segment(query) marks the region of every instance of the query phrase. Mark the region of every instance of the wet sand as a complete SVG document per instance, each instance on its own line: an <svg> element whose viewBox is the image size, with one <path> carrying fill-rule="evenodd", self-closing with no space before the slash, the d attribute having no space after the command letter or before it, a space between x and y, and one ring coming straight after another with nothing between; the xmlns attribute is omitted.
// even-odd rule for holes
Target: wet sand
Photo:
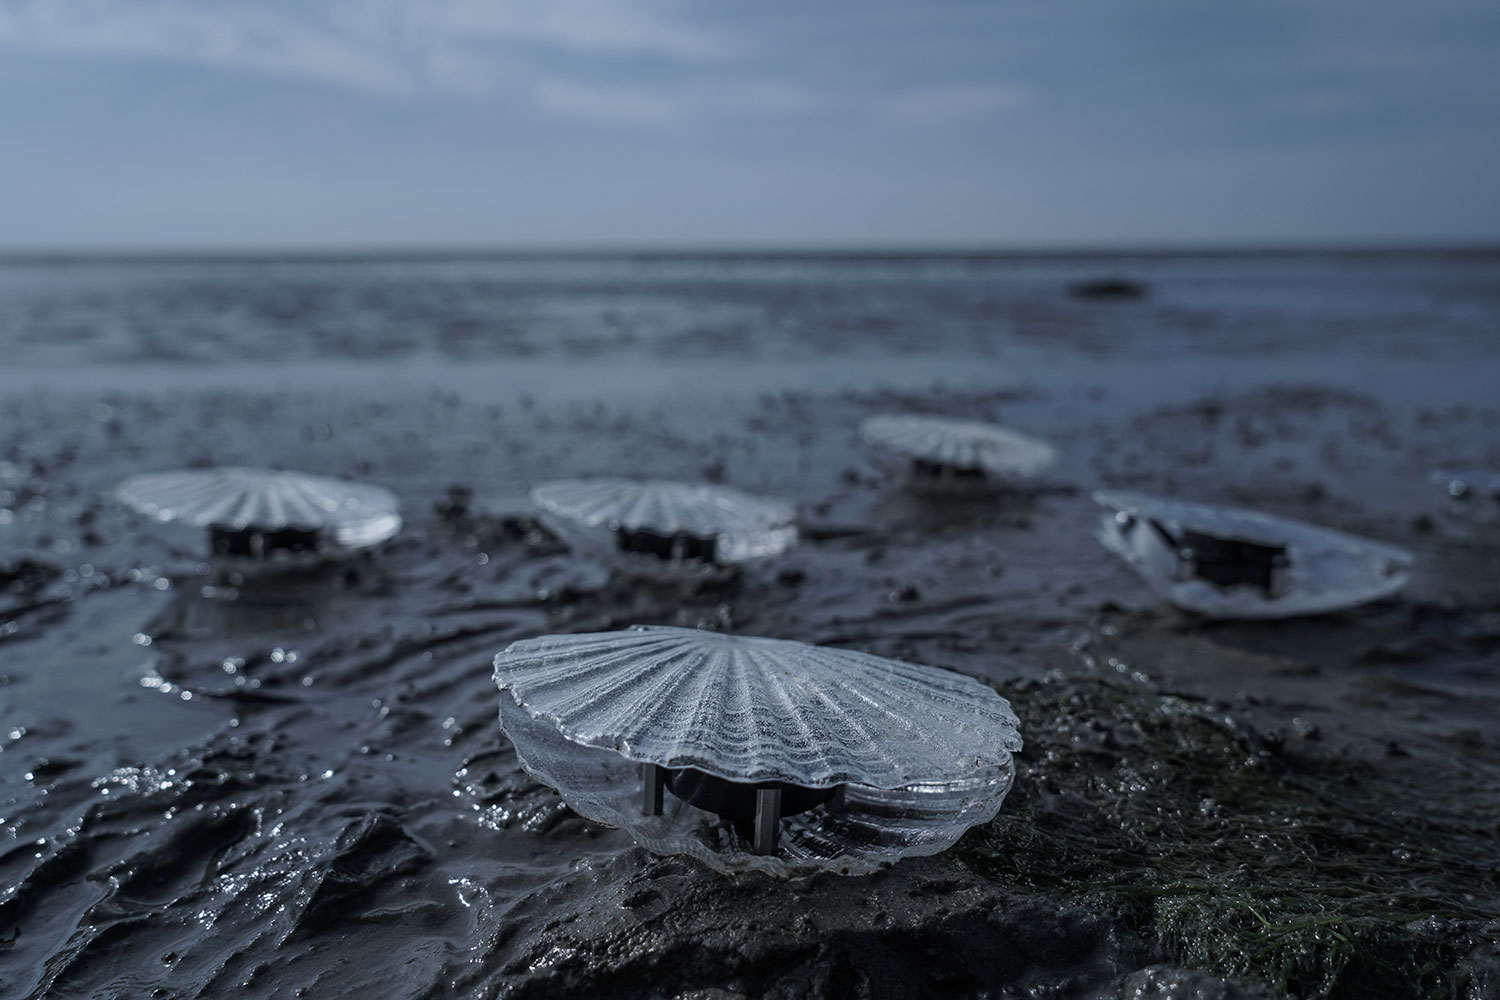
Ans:
<svg viewBox="0 0 1500 1000"><path fill-rule="evenodd" d="M433 995L1170 997L1500 995L1500 713L1500 509L1450 503L1425 478L1435 464L1495 460L1494 356L1463 323L1493 331L1500 305L1452 291L1473 269L1409 262L1404 309L1429 318L1439 349L1413 353L1395 333L1345 341L1323 311L1341 270L1323 262L1272 306L1211 299L1192 270L1154 274L1147 304L1068 304L1059 276L1022 269L997 324L1055 323L1070 339L917 338L831 340L800 354L715 339L713 319L751 291L710 294L692 274L652 278L653 323L684 309L685 357L656 346L548 348L519 358L205 361L177 356L63 365L35 353L0 376L0 994L67 995ZM683 624L826 643L942 666L982 678L1013 701L1028 744L1002 815L948 852L859 879L724 878L686 859L655 857L574 814L520 770L498 727L489 659L515 638L636 623ZM1093 541L1090 490L1108 485L1253 506L1408 546L1420 562L1402 598L1341 614L1281 623L1207 623L1161 606ZM408 529L354 571L208 599L140 523L101 498L126 473L202 462L274 464L382 482L402 496ZM636 472L725 483L797 502L806 530L802 547L727 584L688 589L625 580L555 542L532 519L523 492L543 477ZM870 461L854 430L865 414L913 410L1001 421L1055 441L1065 460L1037 494L985 502L934 501L905 494ZM896 324L925 303L938 329L980 328L977 286L910 275L897 307L861 307ZM858 294L839 284L779 305L784 330L856 321ZM1199 297L1201 348L1183 353L1192 323L1172 324L1174 279ZM1353 264L1360 282L1383 287L1390 263ZM1320 344L1292 340L1298 321L1330 333ZM573 322L600 338L609 325L592 312Z"/></svg>

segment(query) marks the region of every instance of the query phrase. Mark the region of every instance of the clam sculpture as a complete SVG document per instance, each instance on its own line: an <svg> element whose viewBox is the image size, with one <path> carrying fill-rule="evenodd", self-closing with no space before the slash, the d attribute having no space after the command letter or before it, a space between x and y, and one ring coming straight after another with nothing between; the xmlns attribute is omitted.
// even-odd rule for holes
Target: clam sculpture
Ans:
<svg viewBox="0 0 1500 1000"><path fill-rule="evenodd" d="M906 460L910 485L920 489L948 492L983 491L1015 487L1048 471L1056 462L1056 451L1050 444L1004 427L989 423L920 415L880 415L866 418L858 428L862 439L877 450Z"/></svg>
<svg viewBox="0 0 1500 1000"><path fill-rule="evenodd" d="M970 827L994 817L1014 778L1012 755L1023 745L1008 701L978 681L948 671L793 641L726 635L684 628L636 626L625 631L540 637L515 643L494 658L494 677L502 692L500 719L522 766L585 817L627 830L638 843L655 852L689 854L722 873L754 869L785 878L825 871L864 874L907 856L940 853Z"/></svg>
<svg viewBox="0 0 1500 1000"><path fill-rule="evenodd" d="M310 563L366 549L392 537L403 525L395 495L383 487L297 472L236 467L143 474L127 478L115 489L117 498L131 509L178 534L175 540L191 542L190 535L201 533L204 557L215 564L243 567L281 563Z"/></svg>
<svg viewBox="0 0 1500 1000"><path fill-rule="evenodd" d="M576 546L593 551L628 570L640 573L697 571L719 572L784 552L797 544L796 509L787 502L757 497L718 485L610 478L557 480L536 486L530 499L543 511L548 524Z"/></svg>
<svg viewBox="0 0 1500 1000"><path fill-rule="evenodd" d="M1133 568L1149 586L1179 608L1217 618L1262 619L1318 614L1347 608L1395 594L1406 584L1411 555L1396 547L1295 520L1253 511L1153 497L1130 492L1100 491L1093 500L1112 511L1102 517L1095 534L1103 545Z"/></svg>

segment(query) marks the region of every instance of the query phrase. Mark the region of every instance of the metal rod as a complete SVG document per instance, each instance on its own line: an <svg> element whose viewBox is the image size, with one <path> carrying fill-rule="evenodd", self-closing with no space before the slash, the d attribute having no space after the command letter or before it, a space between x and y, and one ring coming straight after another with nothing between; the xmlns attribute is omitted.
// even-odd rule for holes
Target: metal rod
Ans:
<svg viewBox="0 0 1500 1000"><path fill-rule="evenodd" d="M776 852L779 833L782 792L780 788L757 788L756 793L756 802L754 832L754 853L758 855L770 855Z"/></svg>
<svg viewBox="0 0 1500 1000"><path fill-rule="evenodd" d="M643 796L642 809L644 815L657 816L662 815L663 805L663 793L665 785L665 773L660 766L648 763L642 765Z"/></svg>
<svg viewBox="0 0 1500 1000"><path fill-rule="evenodd" d="M1196 551L1190 547L1185 546L1178 549L1175 571L1175 580L1180 581L1186 581L1194 579L1198 574L1198 560Z"/></svg>
<svg viewBox="0 0 1500 1000"><path fill-rule="evenodd" d="M1267 595L1273 599L1283 596L1287 588L1287 576L1289 565L1289 559L1283 554L1279 554L1272 557L1270 570L1268 576Z"/></svg>

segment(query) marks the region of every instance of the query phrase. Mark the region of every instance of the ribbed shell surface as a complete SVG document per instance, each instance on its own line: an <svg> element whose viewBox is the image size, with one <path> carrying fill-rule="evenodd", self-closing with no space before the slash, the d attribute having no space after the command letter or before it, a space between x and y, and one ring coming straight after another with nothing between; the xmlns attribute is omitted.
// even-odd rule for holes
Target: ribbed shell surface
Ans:
<svg viewBox="0 0 1500 1000"><path fill-rule="evenodd" d="M867 443L908 457L922 459L955 468L978 469L1000 476L1030 477L1044 472L1055 463L1056 453L1051 445L1013 430L989 423L916 415L886 415L869 417L860 424L860 434Z"/></svg>
<svg viewBox="0 0 1500 1000"><path fill-rule="evenodd" d="M617 526L632 530L647 530L665 533L686 533L706 538L726 533L788 524L795 520L795 508L783 501L760 498L720 486L662 481L645 481L620 478L594 478L546 482L532 489L531 498L544 511L591 526Z"/></svg>
<svg viewBox="0 0 1500 1000"><path fill-rule="evenodd" d="M155 520L207 527L275 529L320 529L394 516L398 506L394 493L382 487L303 473L236 467L143 474L122 481L116 493L127 506Z"/></svg>
<svg viewBox="0 0 1500 1000"><path fill-rule="evenodd" d="M851 651L789 641L728 635L671 627L637 626L625 631L544 637L517 642L495 658L495 680L531 717L548 720L574 743L614 751L632 760L670 767L693 767L735 781L784 781L814 788L853 782L883 789L962 778L978 768L1006 763L1021 746L1017 721L1007 701L987 686L962 675Z"/></svg>

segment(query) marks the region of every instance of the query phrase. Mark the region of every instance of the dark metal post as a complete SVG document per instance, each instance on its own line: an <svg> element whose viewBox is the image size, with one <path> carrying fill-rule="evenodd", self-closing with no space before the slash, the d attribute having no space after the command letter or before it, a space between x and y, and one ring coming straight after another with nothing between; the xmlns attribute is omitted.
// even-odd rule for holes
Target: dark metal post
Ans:
<svg viewBox="0 0 1500 1000"><path fill-rule="evenodd" d="M643 794L642 807L643 814L650 816L658 816L662 814L663 806L663 795L665 784L665 774L660 766L648 763L642 765Z"/></svg>
<svg viewBox="0 0 1500 1000"><path fill-rule="evenodd" d="M1286 555L1283 553L1272 556L1268 577L1267 596L1273 599L1283 596L1286 590L1289 561Z"/></svg>
<svg viewBox="0 0 1500 1000"><path fill-rule="evenodd" d="M754 853L758 855L770 855L776 853L781 815L782 790L776 788L757 788L756 793L756 802L754 828Z"/></svg>
<svg viewBox="0 0 1500 1000"><path fill-rule="evenodd" d="M1177 562L1175 572L1175 580L1180 581L1190 580L1198 575L1198 565L1197 554L1192 547L1183 546L1177 550Z"/></svg>

